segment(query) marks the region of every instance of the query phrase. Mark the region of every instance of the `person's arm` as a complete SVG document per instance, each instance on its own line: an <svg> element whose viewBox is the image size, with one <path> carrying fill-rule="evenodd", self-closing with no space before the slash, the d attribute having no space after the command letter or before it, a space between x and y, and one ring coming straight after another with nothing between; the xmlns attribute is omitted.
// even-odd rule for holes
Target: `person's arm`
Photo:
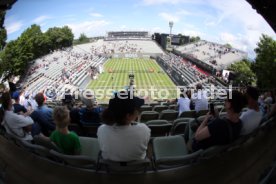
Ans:
<svg viewBox="0 0 276 184"><path fill-rule="evenodd" d="M269 112L268 113L268 118L270 118L276 114L276 104L273 104L271 107Z"/></svg>
<svg viewBox="0 0 276 184"><path fill-rule="evenodd" d="M209 118L210 120L211 115L208 113L205 118L203 122L200 125L196 131L195 135L195 139L198 141L200 141L210 137L210 133L207 125L208 123Z"/></svg>
<svg viewBox="0 0 276 184"><path fill-rule="evenodd" d="M31 117L22 115L14 114L16 115L14 121L18 122L18 126L22 127L25 131L30 132L32 128L32 124L34 123Z"/></svg>

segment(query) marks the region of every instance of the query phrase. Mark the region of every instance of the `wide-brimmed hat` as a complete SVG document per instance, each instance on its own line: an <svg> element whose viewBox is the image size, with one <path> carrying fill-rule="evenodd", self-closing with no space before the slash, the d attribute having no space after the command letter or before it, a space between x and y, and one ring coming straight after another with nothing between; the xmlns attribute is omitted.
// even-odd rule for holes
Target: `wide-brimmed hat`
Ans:
<svg viewBox="0 0 276 184"><path fill-rule="evenodd" d="M144 106L144 99L139 98L133 95L133 93L129 91L121 91L116 93L115 93L113 98L111 98L109 102L109 107L107 108L111 111L115 112L119 111L123 111L129 109L129 110L135 108L135 109L139 109L143 104Z"/></svg>

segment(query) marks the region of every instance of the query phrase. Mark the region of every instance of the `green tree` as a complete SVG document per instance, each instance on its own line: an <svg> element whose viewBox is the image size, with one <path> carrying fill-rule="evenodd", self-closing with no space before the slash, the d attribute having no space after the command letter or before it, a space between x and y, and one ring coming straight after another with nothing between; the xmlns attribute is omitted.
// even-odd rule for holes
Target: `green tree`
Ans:
<svg viewBox="0 0 276 184"><path fill-rule="evenodd" d="M17 40L12 41L7 44L5 48L0 54L0 75L7 79L8 78L13 75L23 75L28 68L30 62L42 56L47 54L51 51L56 49L60 49L66 47L70 47L72 44L74 36L71 30L67 25L61 28L54 27L49 29L46 33L42 33L40 26L33 24L23 32Z"/></svg>
<svg viewBox="0 0 276 184"><path fill-rule="evenodd" d="M7 33L5 27L3 27L4 22L5 18L5 11L1 11L0 14L0 52L4 47L6 43L7 35Z"/></svg>
<svg viewBox="0 0 276 184"><path fill-rule="evenodd" d="M251 85L255 80L255 75L251 69L251 64L250 62L246 60L244 60L231 64L228 68L228 70L235 72L236 76L236 77L233 82L234 82L234 85L243 85L241 86Z"/></svg>
<svg viewBox="0 0 276 184"><path fill-rule="evenodd" d="M256 60L254 64L253 62L252 68L253 70L256 74L257 78L257 85L261 88L275 88L276 86L275 72L276 70L276 41L272 38L266 35L262 35L257 45L258 46L255 50L256 54Z"/></svg>
<svg viewBox="0 0 276 184"><path fill-rule="evenodd" d="M89 38L83 33L81 33L78 40L80 43L85 43L89 42Z"/></svg>
<svg viewBox="0 0 276 184"><path fill-rule="evenodd" d="M61 49L64 47L68 47L72 46L73 42L74 36L71 30L68 26L65 26L61 28L56 27L52 28L49 28L45 34L48 38L50 42L50 48L52 48L52 50Z"/></svg>
<svg viewBox="0 0 276 184"><path fill-rule="evenodd" d="M196 42L200 40L200 37L198 36L195 37L191 36L190 38L190 42Z"/></svg>
<svg viewBox="0 0 276 184"><path fill-rule="evenodd" d="M10 41L6 46L4 50L1 54L1 60L0 65L1 71L0 71L4 78L6 79L13 75L19 75L23 72L26 65L26 63L27 57L23 54L22 53L22 48L19 47L18 40L13 40L15 41Z"/></svg>
<svg viewBox="0 0 276 184"><path fill-rule="evenodd" d="M232 47L232 45L228 43L227 42L224 46L231 49Z"/></svg>
<svg viewBox="0 0 276 184"><path fill-rule="evenodd" d="M68 47L72 46L74 38L74 34L72 32L71 28L67 27L69 26L65 26L61 28L61 31L63 35L62 47Z"/></svg>

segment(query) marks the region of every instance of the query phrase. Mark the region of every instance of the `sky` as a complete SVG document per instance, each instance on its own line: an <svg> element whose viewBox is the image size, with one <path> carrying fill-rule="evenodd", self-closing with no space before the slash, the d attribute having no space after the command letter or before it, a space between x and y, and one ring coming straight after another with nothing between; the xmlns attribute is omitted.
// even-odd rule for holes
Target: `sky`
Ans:
<svg viewBox="0 0 276 184"><path fill-rule="evenodd" d="M8 34L8 41L16 39L26 29L33 24L39 24L44 33L49 27L61 27L68 24L77 39L82 32L89 36L105 36L108 31L149 31L149 33L159 32L160 33L169 33L169 20L174 22L172 30L173 34L182 34L192 36L199 36L203 39L210 41L224 44L229 43L235 48L247 52L250 58L255 58L254 49L262 33L266 34L276 39L276 36L273 30L261 15L260 15L244 0L147 0L79 0L75 1L67 0L19 0L13 5L12 9L7 11L5 22L5 26Z"/></svg>

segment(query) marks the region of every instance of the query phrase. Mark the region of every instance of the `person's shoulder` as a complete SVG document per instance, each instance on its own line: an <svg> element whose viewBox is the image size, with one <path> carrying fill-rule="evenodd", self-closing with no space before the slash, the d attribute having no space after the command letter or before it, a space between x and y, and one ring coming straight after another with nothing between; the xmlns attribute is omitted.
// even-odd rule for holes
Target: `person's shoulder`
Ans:
<svg viewBox="0 0 276 184"><path fill-rule="evenodd" d="M98 128L98 132L102 131L106 131L105 130L110 128L111 126L104 124L100 125Z"/></svg>
<svg viewBox="0 0 276 184"><path fill-rule="evenodd" d="M146 124L142 123L136 123L136 125L135 126L139 129L146 130L150 130L148 126Z"/></svg>
<svg viewBox="0 0 276 184"><path fill-rule="evenodd" d="M79 137L74 131L70 131L70 135L69 133L70 137L79 139Z"/></svg>
<svg viewBox="0 0 276 184"><path fill-rule="evenodd" d="M52 142L59 133L57 130L54 130L50 135L50 140L51 138Z"/></svg>
<svg viewBox="0 0 276 184"><path fill-rule="evenodd" d="M208 124L208 127L221 127L227 124L227 119L225 118L216 118Z"/></svg>

